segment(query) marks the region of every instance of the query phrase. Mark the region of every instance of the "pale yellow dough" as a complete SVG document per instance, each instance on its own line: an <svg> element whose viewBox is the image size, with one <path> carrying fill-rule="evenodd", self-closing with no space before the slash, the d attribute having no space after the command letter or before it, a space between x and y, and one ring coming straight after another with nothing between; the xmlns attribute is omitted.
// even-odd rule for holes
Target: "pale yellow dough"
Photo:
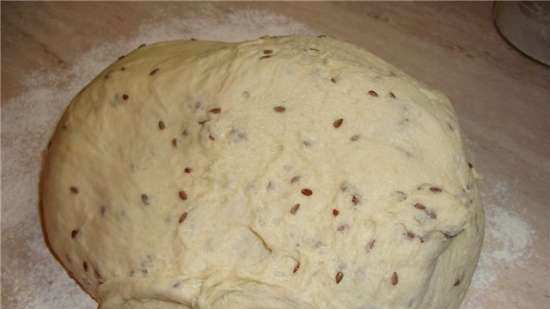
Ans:
<svg viewBox="0 0 550 309"><path fill-rule="evenodd" d="M141 47L109 66L73 100L60 122L47 153L41 185L45 229L49 243L62 264L103 309L185 309L268 309L455 309L460 306L478 259L483 235L483 218L474 171L466 162L457 119L448 99L368 52L353 45L327 37L268 37L241 43L193 41L164 42Z"/></svg>

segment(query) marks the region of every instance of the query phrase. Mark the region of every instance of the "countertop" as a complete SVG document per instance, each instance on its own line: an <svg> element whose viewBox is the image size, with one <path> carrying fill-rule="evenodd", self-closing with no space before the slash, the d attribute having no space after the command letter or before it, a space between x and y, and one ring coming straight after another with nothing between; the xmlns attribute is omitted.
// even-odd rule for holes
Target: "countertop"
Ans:
<svg viewBox="0 0 550 309"><path fill-rule="evenodd" d="M463 308L469 309L512 308L548 308L550 304L550 121L550 68L525 57L501 38L492 22L492 3L273 3L269 2L251 3L52 3L2 2L2 94L2 302L5 308L95 308L95 304L64 272L45 246L38 213L37 185L42 152L57 120L72 97L103 68L141 43L180 38L190 38L237 41L261 36L293 33L326 34L365 48L420 80L447 94L453 102L459 118L469 158L482 176L481 187L488 226L481 260Z"/></svg>

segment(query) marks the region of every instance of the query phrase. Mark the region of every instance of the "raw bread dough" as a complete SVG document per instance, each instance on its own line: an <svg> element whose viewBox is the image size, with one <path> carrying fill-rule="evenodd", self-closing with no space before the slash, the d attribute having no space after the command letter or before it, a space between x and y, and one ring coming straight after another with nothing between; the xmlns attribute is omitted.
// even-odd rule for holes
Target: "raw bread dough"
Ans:
<svg viewBox="0 0 550 309"><path fill-rule="evenodd" d="M483 232L483 215L478 196L475 172L466 161L457 120L449 100L363 49L326 37L291 37L266 37L236 44L200 41L172 41L141 47L111 65L75 97L63 116L48 149L42 180L42 195L45 230L52 249L69 272L104 309L135 308L247 308L446 309L458 308L468 287L479 255Z"/></svg>

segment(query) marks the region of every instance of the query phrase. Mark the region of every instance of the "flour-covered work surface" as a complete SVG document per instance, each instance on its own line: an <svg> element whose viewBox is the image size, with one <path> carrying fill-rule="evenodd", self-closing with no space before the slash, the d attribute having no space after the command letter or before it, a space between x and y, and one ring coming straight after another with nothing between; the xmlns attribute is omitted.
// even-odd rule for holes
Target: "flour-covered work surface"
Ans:
<svg viewBox="0 0 550 309"><path fill-rule="evenodd" d="M118 33L115 39L103 35L101 45L64 57L73 42L63 42L68 48L58 50L55 36L34 52L43 63L35 69L25 69L26 63L34 61L15 39L25 33L25 25L14 20L13 15L33 16L38 11L61 16L69 12L63 4L38 8L2 7L13 14L2 25L14 30L3 41L3 71L2 118L2 303L11 308L93 308L98 305L69 277L45 245L38 212L38 183L42 154L65 107L87 82L113 62L112 71L102 72L100 86L93 98L110 97L101 111L92 109L88 116L113 110L96 121L106 124L109 117L124 122L137 115L152 124L128 133L153 141L150 149L140 143L117 147L100 146L103 151L132 162L131 152L142 151L163 157L155 175L144 169L152 160L123 165L78 168L78 161L61 168L70 172L54 181L52 186L67 189L55 194L49 205L62 215L49 231L54 251L85 289L107 301L104 306L120 306L120 296L186 302L191 298L208 265L233 265L240 273L233 277L220 271L210 277L211 288L197 305L255 306L257 294L284 307L330 304L349 309L369 302L364 297L378 295L372 302L377 308L420 304L418 282L431 280L428 259L418 248L437 250L458 242L473 229L471 212L451 205L468 205L476 193L467 193L476 174L453 144L462 128L468 159L481 176L480 185L486 220L484 247L463 308L538 308L549 301L547 236L549 215L544 203L548 181L548 139L544 137L548 108L541 104L548 91L543 85L550 80L549 73L508 50L487 27L485 41L496 46L498 53L460 47L468 45L467 25L457 27L457 15L482 25L483 7L459 10L442 6L331 5L295 7L291 5L175 5L167 8L127 7L112 4L111 13L132 12L137 28ZM241 81L236 83L230 78L221 83L229 100L220 103L209 93L197 98L182 98L182 111L166 105L187 88L170 86L175 92L158 91L175 79L169 75L185 73L169 63L155 63L150 69L132 59L141 53L154 53L156 40L189 39L236 41L283 34L315 35L298 43L266 38L241 48L247 60L235 61L262 77L261 72L294 73L287 81L272 82L269 86L282 88L286 98L258 97L265 85L245 90L237 86L263 82L240 74ZM419 83L412 87L444 109L423 115L433 107L411 104L419 99L410 88L400 88L387 80L403 80L403 73L377 69L379 62L370 63L371 76L360 77L328 55L334 47L333 39L315 36L325 32L369 50L449 95L458 113L456 119L443 99ZM446 274L435 276L443 303L454 304L469 281L469 272L460 272L469 258L452 261ZM400 163L425 157L427 163L419 164L417 174L436 175L454 162L456 177L431 178L417 185L418 176L405 178ZM62 156L76 150L82 157L96 158L98 148L74 147L57 139L50 146ZM115 126L101 126L105 134L79 129L84 141L98 135L122 142ZM212 57L201 60L205 64L218 59L238 59L222 46L207 45ZM83 114L77 114L62 123L58 134L71 134L71 126L88 126ZM124 169L139 180L128 183L124 172L112 187L104 179L84 176L117 173ZM117 235L111 244L137 251L125 261L122 252L104 247L106 234ZM427 33L412 41L420 22L439 25L440 33ZM362 211L380 206L380 200L396 210L368 217ZM315 19L322 12L355 26L341 29L336 23ZM277 57L286 58L301 47L300 60L278 67ZM235 218L231 227L216 228L203 221ZM267 280L275 286L306 290L294 293L253 283ZM208 240L191 242L193 230L214 235ZM162 106L149 111L141 100L145 94ZM73 7L71 12L105 12L105 7ZM134 88L124 83L124 74L140 73ZM403 134L417 130L416 144L403 144ZM389 131L369 132L370 124L387 122ZM247 159L243 144L254 144L258 154ZM146 181L174 174L163 187ZM307 104L296 104L301 92L317 99ZM244 244L250 248L244 257L229 254ZM435 10L448 14L447 20L427 19ZM339 165L331 165L318 149L327 150ZM408 50L393 48L391 37L407 44ZM247 175L247 165L262 165L257 175ZM520 66L501 67L492 61L500 58ZM119 194L128 207L98 203L117 200ZM241 195L237 179L252 179ZM440 141L422 157L417 150L430 148L430 138ZM67 210L72 201L86 211L78 213ZM217 84L207 79L198 79L205 90ZM116 60L144 42L148 45L120 60ZM476 256L475 250L457 246L465 256ZM263 125L258 133L253 128L277 118L278 126ZM140 221L144 231L129 226L129 219ZM184 273L202 274L183 278L179 270L190 266ZM221 297L236 284L240 292ZM262 147L266 137L273 139L273 147ZM363 286L364 293L355 294L351 286ZM202 42L186 41L185 46L202 46ZM445 41L445 33L454 35L456 42ZM49 30L31 30L39 38ZM289 250L289 241L295 241L299 249ZM40 39L26 37L29 47ZM91 187L77 180L96 180ZM180 112L191 118L178 122ZM253 104L244 111L237 104ZM161 273L157 281L145 277ZM377 255L382 248L392 256ZM369 175L381 174L369 184ZM303 64L311 70L295 71ZM262 206L250 213L250 205ZM223 255L205 254L209 249ZM239 69L228 65L226 72ZM179 127L193 121L193 127ZM124 114L132 106L138 110ZM205 194L208 189L220 194Z"/></svg>

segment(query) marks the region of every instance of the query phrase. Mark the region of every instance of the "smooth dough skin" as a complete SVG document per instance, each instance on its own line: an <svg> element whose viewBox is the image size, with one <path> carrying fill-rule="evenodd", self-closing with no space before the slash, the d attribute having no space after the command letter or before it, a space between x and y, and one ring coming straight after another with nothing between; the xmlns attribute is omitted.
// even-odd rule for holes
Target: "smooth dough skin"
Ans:
<svg viewBox="0 0 550 309"><path fill-rule="evenodd" d="M111 65L75 97L60 121L47 152L41 185L45 229L50 246L66 269L99 304L100 309L261 309L402 309L457 309L461 304L479 256L484 222L473 169L465 159L458 123L449 99L364 50L330 37L267 37L240 43L193 41L164 42L141 47Z"/></svg>

